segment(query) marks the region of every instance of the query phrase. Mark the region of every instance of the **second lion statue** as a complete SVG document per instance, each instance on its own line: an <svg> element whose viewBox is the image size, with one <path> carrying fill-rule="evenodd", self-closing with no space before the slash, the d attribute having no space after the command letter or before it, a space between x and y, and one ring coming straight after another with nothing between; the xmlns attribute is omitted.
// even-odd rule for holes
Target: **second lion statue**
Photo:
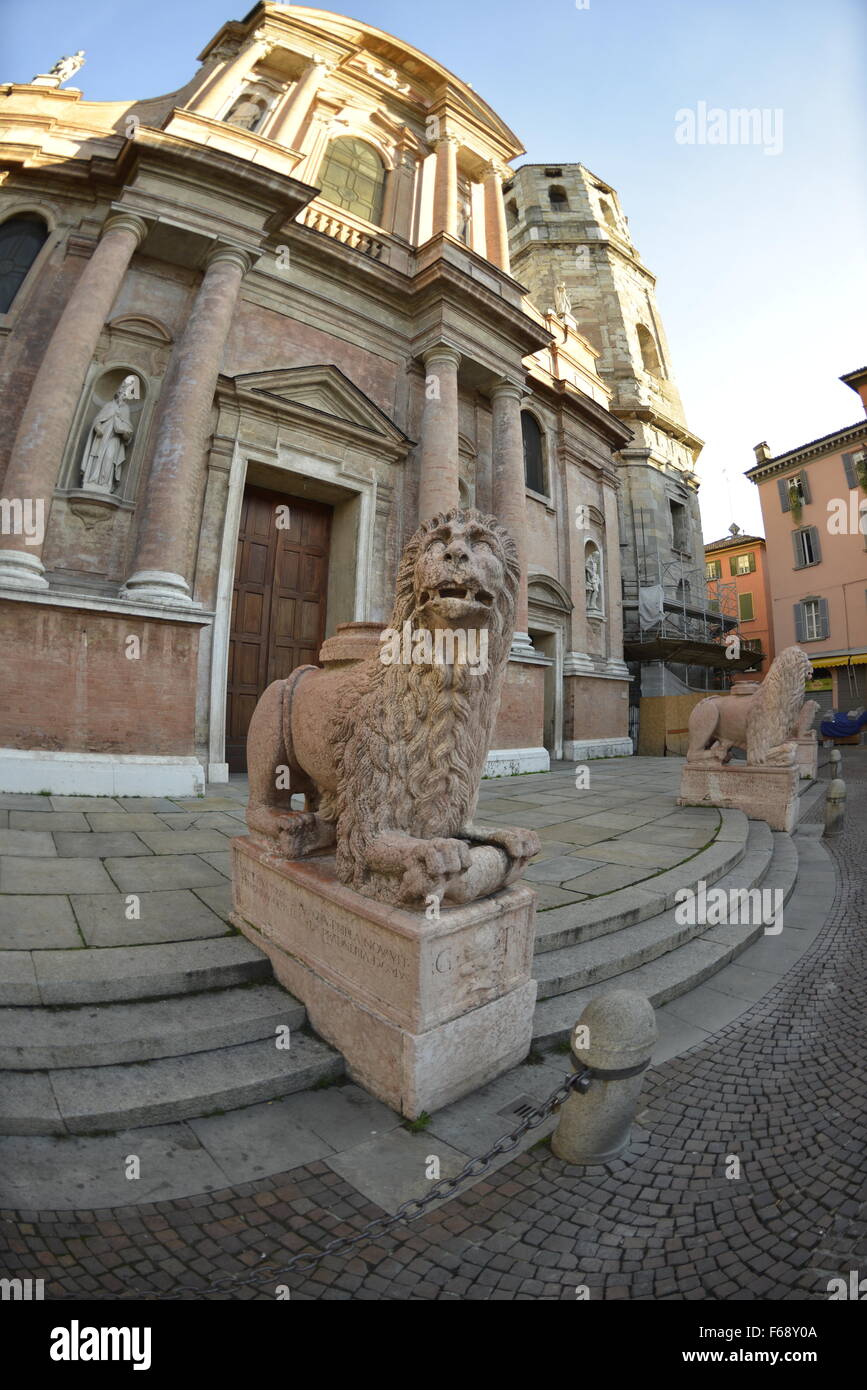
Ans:
<svg viewBox="0 0 867 1390"><path fill-rule="evenodd" d="M246 823L255 837L273 842L276 853L295 859L336 844L337 878L366 896L408 907L422 907L433 898L459 904L485 897L517 879L540 846L534 830L477 824L474 819L480 782L497 711L513 630L520 567L514 541L497 520L473 509L453 509L423 523L405 546L399 567L390 630L448 636L454 658L456 635L474 635L488 659L473 666L466 660L383 661L378 655L342 669L300 668L266 688L251 719L247 744L250 792ZM291 810L292 793L304 793L305 810Z"/></svg>

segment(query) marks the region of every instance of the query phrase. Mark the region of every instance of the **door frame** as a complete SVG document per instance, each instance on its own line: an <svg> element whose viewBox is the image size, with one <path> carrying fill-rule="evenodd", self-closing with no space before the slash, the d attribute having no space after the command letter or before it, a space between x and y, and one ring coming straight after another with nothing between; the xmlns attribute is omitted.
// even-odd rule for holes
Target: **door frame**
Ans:
<svg viewBox="0 0 867 1390"><path fill-rule="evenodd" d="M210 703L208 738L208 782L225 783L230 775L225 755L227 689L232 596L241 511L250 464L261 464L285 476L288 497L292 496L293 480L317 479L337 487L349 498L354 493L360 501L360 510L355 540L353 621L365 620L374 550L374 524L376 512L376 479L373 467L368 478L349 472L343 467L281 445L278 451L241 446L236 440L231 463L225 512L211 650Z"/></svg>

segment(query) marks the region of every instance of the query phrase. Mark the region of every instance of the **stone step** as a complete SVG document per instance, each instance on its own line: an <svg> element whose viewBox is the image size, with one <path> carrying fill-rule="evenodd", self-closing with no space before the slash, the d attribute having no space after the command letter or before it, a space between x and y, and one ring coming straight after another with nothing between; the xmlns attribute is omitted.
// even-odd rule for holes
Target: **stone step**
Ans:
<svg viewBox="0 0 867 1390"><path fill-rule="evenodd" d="M29 1071L100 1066L173 1057L275 1037L277 1028L286 1025L293 1031L305 1023L304 1005L274 984L251 985L169 997L165 999L79 1006L0 1008L0 1068Z"/></svg>
<svg viewBox="0 0 867 1390"><path fill-rule="evenodd" d="M0 1097L0 1134L91 1134L205 1116L273 1099L340 1077L344 1071L344 1058L318 1038L299 1032L292 1035L290 1050L279 1049L271 1038L189 1055L130 1064L33 1072L7 1072Z"/></svg>
<svg viewBox="0 0 867 1390"><path fill-rule="evenodd" d="M593 982L542 998L535 1011L533 1028L534 1044L544 1049L565 1041L587 1004L599 993L618 988L635 989L645 994L656 1007L696 987L726 965L764 933L763 924L746 923L699 927L698 933L672 949L610 975L595 978ZM793 838L782 832L771 832L764 822L751 822L761 827L771 837L772 847L763 871L750 886L782 889L784 904L790 897L797 884L797 849ZM741 883L721 881L715 887L749 886ZM767 838L760 832L759 838L763 841ZM604 978L605 988L599 988Z"/></svg>
<svg viewBox="0 0 867 1390"><path fill-rule="evenodd" d="M140 946L60 950L0 951L0 1005L72 1005L164 997L272 979L269 960L242 936L236 935Z"/></svg>
<svg viewBox="0 0 867 1390"><path fill-rule="evenodd" d="M577 943L604 936L658 915L661 911L674 906L676 891L701 879L710 885L736 866L747 852L761 843L761 833L754 828L760 826L769 833L765 822L751 821L740 811L722 810L718 834L711 845L677 866L640 883L590 900L571 904L537 914L535 952L537 956Z"/></svg>
<svg viewBox="0 0 867 1390"><path fill-rule="evenodd" d="M538 998L542 999L569 992L621 975L677 948L707 930L703 923L679 923L676 919L676 908L671 908L650 918L606 935L583 941L536 957L533 972L538 984ZM749 850L734 869L720 877L713 886L722 890L751 889L760 886L771 862L773 849L772 833L764 822L755 822L750 825ZM682 886L695 890L698 880L684 875Z"/></svg>

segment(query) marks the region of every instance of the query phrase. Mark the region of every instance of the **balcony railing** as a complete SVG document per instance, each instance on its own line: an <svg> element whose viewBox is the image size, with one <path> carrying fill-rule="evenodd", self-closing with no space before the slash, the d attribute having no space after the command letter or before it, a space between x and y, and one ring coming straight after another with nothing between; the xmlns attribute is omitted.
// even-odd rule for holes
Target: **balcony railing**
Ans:
<svg viewBox="0 0 867 1390"><path fill-rule="evenodd" d="M357 221L345 212L336 213L316 200L303 209L296 220L313 230L327 235L376 261L388 261L386 240L371 233L362 222Z"/></svg>

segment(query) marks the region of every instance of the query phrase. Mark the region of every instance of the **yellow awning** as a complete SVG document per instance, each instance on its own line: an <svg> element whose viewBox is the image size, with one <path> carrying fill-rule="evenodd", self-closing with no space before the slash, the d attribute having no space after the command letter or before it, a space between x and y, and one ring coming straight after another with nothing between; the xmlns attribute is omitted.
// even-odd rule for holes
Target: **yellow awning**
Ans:
<svg viewBox="0 0 867 1390"><path fill-rule="evenodd" d="M819 656L810 656L811 665L815 668L826 668L851 665L867 664L867 653L857 653L852 655L823 658Z"/></svg>

